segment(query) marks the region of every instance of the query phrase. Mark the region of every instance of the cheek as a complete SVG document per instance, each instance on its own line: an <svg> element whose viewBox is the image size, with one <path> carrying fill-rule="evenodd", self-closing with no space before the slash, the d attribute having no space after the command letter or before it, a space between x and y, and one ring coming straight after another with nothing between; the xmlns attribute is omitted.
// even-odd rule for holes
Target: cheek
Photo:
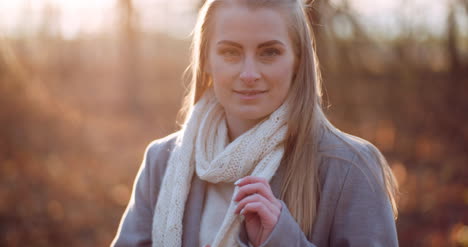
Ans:
<svg viewBox="0 0 468 247"><path fill-rule="evenodd" d="M236 80L236 75L238 74L236 70L235 66L226 64L221 61L214 66L212 68L213 73L211 73L212 78L215 89L217 88L220 90L231 90L233 85Z"/></svg>
<svg viewBox="0 0 468 247"><path fill-rule="evenodd" d="M224 72L219 72L219 69L218 72L213 74L212 73L213 84L214 90L219 92L231 90L232 85L229 75L225 75L227 74Z"/></svg>
<svg viewBox="0 0 468 247"><path fill-rule="evenodd" d="M293 66L288 63L282 63L277 65L270 68L269 67L267 74L270 80L278 90L282 90L281 91L276 93L281 93L288 90L290 86L292 80L293 72Z"/></svg>
<svg viewBox="0 0 468 247"><path fill-rule="evenodd" d="M230 101L232 86L231 80L230 80L228 75L225 74L225 72L220 72L223 71L216 68L215 68L216 73L212 74L213 83L213 87L215 95L215 96L221 104L225 107L228 102Z"/></svg>
<svg viewBox="0 0 468 247"><path fill-rule="evenodd" d="M222 68L221 61L217 58L218 57L212 54L211 53L208 59L209 61L209 69L210 73L209 73L214 85L213 85L216 91L221 81L222 84L223 78Z"/></svg>

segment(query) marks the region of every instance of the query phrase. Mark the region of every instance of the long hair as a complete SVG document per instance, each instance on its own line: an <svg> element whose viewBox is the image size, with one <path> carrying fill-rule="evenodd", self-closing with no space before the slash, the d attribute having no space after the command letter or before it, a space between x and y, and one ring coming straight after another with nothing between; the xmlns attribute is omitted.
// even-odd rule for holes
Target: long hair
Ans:
<svg viewBox="0 0 468 247"><path fill-rule="evenodd" d="M312 29L306 11L306 5L300 0L207 0L200 10L193 34L191 50L191 62L186 71L188 77L189 85L180 114L181 117L187 119L194 105L208 88L212 86L211 78L204 70L207 61L208 41L212 31L214 13L220 5L242 4L250 8L274 8L284 13L288 22L289 34L293 43L296 60L295 72L289 93L290 106L287 137L285 141L285 151L281 163L285 171L282 180L280 197L286 204L291 213L305 234L310 238L317 213L318 202L320 195L320 184L318 176L318 166L322 156L319 150L319 146L323 132L327 131L341 139L362 158L363 162L370 167L372 162L378 163L381 170L382 184L392 205L395 217L397 213L395 198L397 190L396 181L384 157L373 145L368 145L366 150L358 149L349 141L351 137L334 127L328 120L322 110L322 95L321 78Z"/></svg>

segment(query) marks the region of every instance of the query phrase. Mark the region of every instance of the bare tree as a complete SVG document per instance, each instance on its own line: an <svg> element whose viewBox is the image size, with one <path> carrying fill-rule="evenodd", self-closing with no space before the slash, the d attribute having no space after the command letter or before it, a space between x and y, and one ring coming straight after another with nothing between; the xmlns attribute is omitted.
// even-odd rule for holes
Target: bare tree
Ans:
<svg viewBox="0 0 468 247"><path fill-rule="evenodd" d="M462 64L461 66L460 55L459 50L457 45L458 37L456 18L455 11L455 4L450 4L449 10L449 14L447 16L447 41L446 46L450 64L451 71L454 75L461 71Z"/></svg>
<svg viewBox="0 0 468 247"><path fill-rule="evenodd" d="M137 17L135 8L134 8L132 0L118 0L118 9L120 13L120 30L119 37L120 35L121 65L121 74L124 86L124 91L127 97L127 99L125 103L130 111L137 113L141 110L141 102L139 98L140 90L139 64L138 33Z"/></svg>

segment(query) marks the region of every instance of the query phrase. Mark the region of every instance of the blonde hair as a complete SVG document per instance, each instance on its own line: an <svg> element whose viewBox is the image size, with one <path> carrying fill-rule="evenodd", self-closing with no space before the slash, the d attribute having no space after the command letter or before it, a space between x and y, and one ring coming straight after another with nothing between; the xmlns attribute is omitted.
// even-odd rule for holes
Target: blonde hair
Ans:
<svg viewBox="0 0 468 247"><path fill-rule="evenodd" d="M320 185L318 177L318 165L322 156L318 149L323 131L329 131L349 145L362 159L367 166L371 166L370 162L377 162L380 166L383 175L382 184L392 205L395 217L397 213L395 198L397 190L397 184L387 163L381 153L372 145L366 145L367 150L358 149L349 141L350 137L333 126L328 120L322 110L322 97L321 78L311 25L307 17L306 6L299 0L207 0L200 10L193 34L191 63L186 71L189 76L189 86L180 115L186 118L190 115L192 107L212 84L211 79L204 70L207 54L213 16L216 9L222 4L240 3L250 8L265 7L275 8L286 13L290 34L296 55L296 70L289 93L295 97L287 97L291 102L289 112L288 132L285 144L285 153L280 165L285 168L281 186L280 198L285 202L293 216L305 234L310 238L317 213Z"/></svg>

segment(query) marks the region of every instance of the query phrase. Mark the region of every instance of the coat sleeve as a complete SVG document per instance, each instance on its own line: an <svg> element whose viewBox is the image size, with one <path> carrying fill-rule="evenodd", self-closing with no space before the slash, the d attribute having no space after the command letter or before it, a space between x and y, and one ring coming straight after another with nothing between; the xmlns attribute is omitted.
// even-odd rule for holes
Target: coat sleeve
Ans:
<svg viewBox="0 0 468 247"><path fill-rule="evenodd" d="M348 162L343 161L340 169L345 169L343 176L330 176L337 180L332 183L340 190L332 190L339 193L338 199L334 205L335 209L329 209L335 212L330 216L331 226L331 230L317 229L313 229L324 234L329 234L329 236L319 236L328 240L327 246L338 247L365 246L398 246L396 227L390 202L378 183L363 170ZM283 201L282 201L282 209L277 224L270 235L261 247L285 246L298 247L314 247L314 239L310 240L306 237ZM244 226L242 225L238 240L240 246L246 247L247 240ZM316 225L313 227L325 227L322 225Z"/></svg>
<svg viewBox="0 0 468 247"><path fill-rule="evenodd" d="M355 165L351 165L347 174L336 209L332 228L330 234L330 246L364 246L398 246L398 241L395 221L391 204L385 192L380 184L372 175L367 173Z"/></svg>
<svg viewBox="0 0 468 247"><path fill-rule="evenodd" d="M134 182L131 197L121 220L115 237L111 244L113 247L136 246L151 246L152 223L154 210L155 205L164 173L169 151L165 152L167 144L163 141L155 141L147 146L144 157Z"/></svg>
<svg viewBox="0 0 468 247"><path fill-rule="evenodd" d="M285 203L281 199L282 207L278 221L270 235L260 246L263 247L283 246L292 247L300 246L315 247L315 245L308 241L305 235L293 217L290 213ZM243 247L248 247L250 246L247 239L244 224L242 224L240 235L237 239L238 244Z"/></svg>

